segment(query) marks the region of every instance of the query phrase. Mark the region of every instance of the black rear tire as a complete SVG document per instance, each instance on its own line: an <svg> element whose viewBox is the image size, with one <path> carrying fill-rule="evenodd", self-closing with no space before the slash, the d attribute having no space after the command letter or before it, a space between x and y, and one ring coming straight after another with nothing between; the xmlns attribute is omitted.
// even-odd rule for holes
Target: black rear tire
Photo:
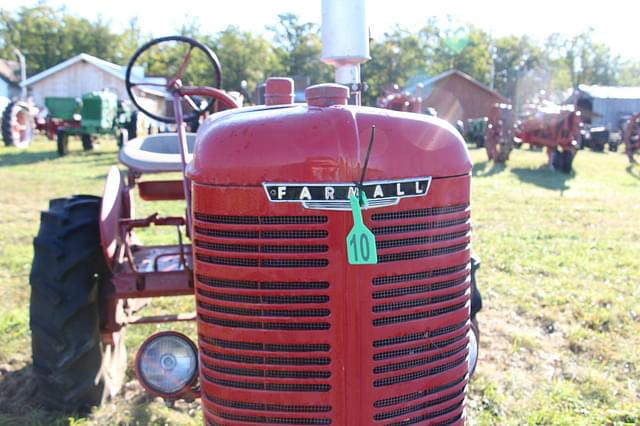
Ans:
<svg viewBox="0 0 640 426"><path fill-rule="evenodd" d="M82 134L81 137L84 152L85 151L89 151L93 149L93 143L92 138L90 134Z"/></svg>
<svg viewBox="0 0 640 426"><path fill-rule="evenodd" d="M562 152L562 158L563 162L562 171L567 174L571 173L572 169L572 164L574 157L574 155L572 151L568 150Z"/></svg>
<svg viewBox="0 0 640 426"><path fill-rule="evenodd" d="M65 129L59 129L57 133L57 151L59 156L63 156L67 154L68 152L68 139L69 135L63 130Z"/></svg>
<svg viewBox="0 0 640 426"><path fill-rule="evenodd" d="M34 241L34 258L30 275L31 289L30 319L34 373L38 384L38 396L44 405L56 410L85 412L117 393L122 384L126 367L126 354L123 331L117 334L117 344L107 346L101 341L99 306L99 282L106 283L109 275L101 249L99 231L100 198L91 196L74 196L69 198L51 200L48 211L42 212L40 229Z"/></svg>

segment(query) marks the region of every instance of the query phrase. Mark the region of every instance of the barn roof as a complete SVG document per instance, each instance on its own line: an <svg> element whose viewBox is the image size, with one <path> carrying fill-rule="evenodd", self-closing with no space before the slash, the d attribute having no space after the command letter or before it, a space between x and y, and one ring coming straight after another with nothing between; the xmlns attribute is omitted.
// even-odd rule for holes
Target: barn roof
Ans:
<svg viewBox="0 0 640 426"><path fill-rule="evenodd" d="M432 86L443 80L448 78L452 76L458 76L470 82L484 91L499 99L501 102L508 103L508 99L503 96L499 93L485 85L476 80L472 77L465 73L455 69L451 69L432 78L421 81L407 88L408 92L415 93L416 87L417 84L422 83L424 87Z"/></svg>
<svg viewBox="0 0 640 426"><path fill-rule="evenodd" d="M601 99L640 99L640 87L625 87L590 85L581 84L578 88L580 92L584 93L590 97Z"/></svg>
<svg viewBox="0 0 640 426"><path fill-rule="evenodd" d="M44 79L62 70L82 61L89 63L106 72L122 80L125 80L126 67L118 65L85 53L81 53L39 73L32 76L20 84L23 86L27 86ZM133 74L138 75L143 77L143 73L142 69L134 69L139 67L134 67Z"/></svg>

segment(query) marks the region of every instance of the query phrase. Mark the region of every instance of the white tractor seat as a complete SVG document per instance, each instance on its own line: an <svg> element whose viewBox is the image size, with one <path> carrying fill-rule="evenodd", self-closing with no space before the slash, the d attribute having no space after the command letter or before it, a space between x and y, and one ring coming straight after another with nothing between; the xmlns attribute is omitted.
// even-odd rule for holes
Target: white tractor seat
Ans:
<svg viewBox="0 0 640 426"><path fill-rule="evenodd" d="M166 133L164 134L151 135L141 138L136 138L127 142L119 152L119 161L129 168L142 173L177 172L182 171L179 142L177 133ZM188 153L186 159L188 164L191 160L196 135L193 133L187 133Z"/></svg>

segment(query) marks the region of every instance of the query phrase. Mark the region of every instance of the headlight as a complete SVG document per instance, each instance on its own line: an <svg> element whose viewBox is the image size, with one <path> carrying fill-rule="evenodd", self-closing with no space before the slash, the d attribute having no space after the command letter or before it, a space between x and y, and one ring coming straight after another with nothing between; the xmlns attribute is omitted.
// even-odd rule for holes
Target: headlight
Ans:
<svg viewBox="0 0 640 426"><path fill-rule="evenodd" d="M150 393L166 398L177 398L192 388L196 383L198 371L198 362L196 346L189 338L180 333L168 331L155 334L151 336L143 343L138 352L135 365L137 377L141 383Z"/></svg>

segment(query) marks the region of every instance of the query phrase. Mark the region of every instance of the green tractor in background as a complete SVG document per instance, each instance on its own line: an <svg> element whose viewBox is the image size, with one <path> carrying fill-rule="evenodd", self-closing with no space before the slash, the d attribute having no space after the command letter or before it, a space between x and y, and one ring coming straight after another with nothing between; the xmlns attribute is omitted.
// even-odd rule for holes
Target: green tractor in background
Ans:
<svg viewBox="0 0 640 426"><path fill-rule="evenodd" d="M93 140L100 135L114 135L117 139L120 147L129 139L137 137L137 112L127 103L119 101L115 93L107 91L86 93L81 99L70 97L49 97L44 100L49 113L45 130L50 139L56 139L58 155L62 156L68 153L69 136L80 136L83 148L86 151L93 149Z"/></svg>
<svg viewBox="0 0 640 426"><path fill-rule="evenodd" d="M480 118L467 119L467 130L465 136L467 142L475 143L477 148L481 148L484 147L486 137L488 121L488 117L480 117Z"/></svg>

